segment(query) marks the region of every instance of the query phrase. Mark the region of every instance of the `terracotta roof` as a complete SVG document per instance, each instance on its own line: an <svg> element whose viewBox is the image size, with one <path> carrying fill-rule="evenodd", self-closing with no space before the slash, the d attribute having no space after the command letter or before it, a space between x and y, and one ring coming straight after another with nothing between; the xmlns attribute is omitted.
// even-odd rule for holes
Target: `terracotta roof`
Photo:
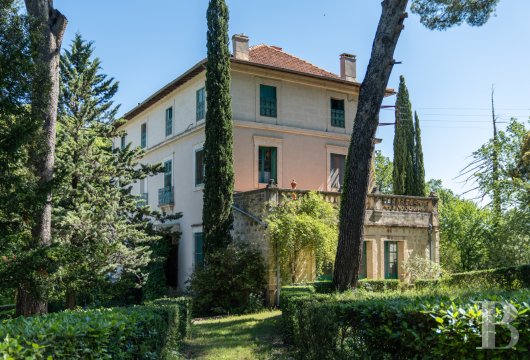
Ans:
<svg viewBox="0 0 530 360"><path fill-rule="evenodd" d="M274 67L308 74L336 79L341 79L337 75L320 68L308 62L288 53L284 51L279 47L262 44L250 48L249 55L249 62L251 62Z"/></svg>
<svg viewBox="0 0 530 360"><path fill-rule="evenodd" d="M249 48L249 61L236 60L233 56L231 59L232 62L246 63L250 65L254 64L275 69L298 73L309 76L314 76L344 83L354 84L359 86L360 84L343 80L336 74L329 72L284 51L279 47L262 44ZM141 103L122 116L126 119L129 120L136 116L176 89L196 76L205 70L206 59L204 59L178 78L167 84Z"/></svg>

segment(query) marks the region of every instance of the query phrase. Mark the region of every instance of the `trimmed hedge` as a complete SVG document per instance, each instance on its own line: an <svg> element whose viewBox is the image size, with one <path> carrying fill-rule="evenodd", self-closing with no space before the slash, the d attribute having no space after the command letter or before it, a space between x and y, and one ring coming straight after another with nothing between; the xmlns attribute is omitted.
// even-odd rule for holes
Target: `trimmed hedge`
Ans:
<svg viewBox="0 0 530 360"><path fill-rule="evenodd" d="M516 359L525 358L530 348L530 306L527 301L530 297L530 290L508 292L491 292L479 294L462 293L454 299L449 294L425 295L417 292L401 293L356 293L347 295L295 294L284 293L282 305L282 316L287 338L298 350L299 358L308 359L435 359ZM474 301L481 301L485 299L500 301L505 299L517 309L518 315L511 324L519 331L520 337L516 348L509 350L477 350L481 345L482 324L480 308ZM506 346L510 340L510 333L504 326L496 326L496 346ZM497 316L497 322L503 314L501 310Z"/></svg>
<svg viewBox="0 0 530 360"><path fill-rule="evenodd" d="M180 340L187 334L188 327L181 324L189 322L189 313L186 305L190 301L186 299L162 300L159 304L155 302L142 306L81 311L64 312L27 318L21 317L11 320L5 320L0 325L0 354L6 358L25 358L44 359L50 357L59 358L106 359L177 359Z"/></svg>
<svg viewBox="0 0 530 360"><path fill-rule="evenodd" d="M523 288L530 288L530 265L523 265L521 266L509 267L460 273L452 274L439 280L416 280L415 287L419 289L430 289L438 287L460 288L467 289L496 289L515 290Z"/></svg>
<svg viewBox="0 0 530 360"><path fill-rule="evenodd" d="M364 290L372 292L376 292L395 291L400 289L401 283L398 279L363 279L359 280L359 284L358 288ZM312 283L296 285L294 285L287 287L283 287L282 290L288 288L312 287L314 288L314 292L324 294L330 294L336 291L333 285L332 281L316 281Z"/></svg>

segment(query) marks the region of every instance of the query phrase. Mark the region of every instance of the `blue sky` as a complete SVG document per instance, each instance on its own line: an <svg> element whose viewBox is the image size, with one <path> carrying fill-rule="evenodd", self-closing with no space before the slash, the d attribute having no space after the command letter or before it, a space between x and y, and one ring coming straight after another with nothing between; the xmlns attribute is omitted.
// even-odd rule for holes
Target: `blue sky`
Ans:
<svg viewBox="0 0 530 360"><path fill-rule="evenodd" d="M490 94L494 84L497 111L503 122L512 117L527 119L530 115L530 97L527 89L530 79L530 21L530 0L501 0L495 16L484 27L474 28L464 25L442 32L430 31L422 27L417 16L409 14L395 56L402 64L395 67L388 86L397 88L401 73L405 76L414 108L420 114L427 178L443 179L444 185L460 193L471 187L453 179L469 161L468 156L491 136ZM64 45L68 46L75 33L80 32L84 38L95 42L97 56L101 58L105 72L120 81L120 90L115 102L122 103L122 114L206 56L206 12L208 0L76 0L55 0L54 5L70 19ZM339 54L345 52L356 54L358 59L358 77L363 79L381 9L379 0L271 0L265 1L227 0L230 11L230 34L246 33L252 45L263 43L280 46L286 51L333 72L339 72ZM392 157L393 127L384 127L377 133L384 141L379 147L385 155ZM393 122L393 111L382 110L381 122ZM384 102L391 105L396 100L393 96Z"/></svg>

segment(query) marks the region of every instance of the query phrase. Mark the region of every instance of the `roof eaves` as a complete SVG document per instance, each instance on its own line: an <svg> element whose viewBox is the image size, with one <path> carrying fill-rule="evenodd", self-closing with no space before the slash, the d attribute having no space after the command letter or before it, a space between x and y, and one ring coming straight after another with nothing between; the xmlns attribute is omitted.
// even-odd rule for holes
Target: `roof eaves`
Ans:
<svg viewBox="0 0 530 360"><path fill-rule="evenodd" d="M192 67L187 71L180 76L164 86L135 107L123 115L123 118L129 120L143 111L151 105L182 85L200 73L205 70L206 59L203 59Z"/></svg>

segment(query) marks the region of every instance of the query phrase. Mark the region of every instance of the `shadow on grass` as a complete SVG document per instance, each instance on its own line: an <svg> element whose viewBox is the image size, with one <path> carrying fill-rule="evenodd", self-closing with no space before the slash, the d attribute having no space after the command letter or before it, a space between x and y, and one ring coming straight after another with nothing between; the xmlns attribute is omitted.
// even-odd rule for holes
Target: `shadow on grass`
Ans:
<svg viewBox="0 0 530 360"><path fill-rule="evenodd" d="M218 360L227 359L287 359L288 355L281 339L281 312L274 311L242 316L200 320L193 323L191 339L185 342L183 353L186 359L214 359Z"/></svg>

